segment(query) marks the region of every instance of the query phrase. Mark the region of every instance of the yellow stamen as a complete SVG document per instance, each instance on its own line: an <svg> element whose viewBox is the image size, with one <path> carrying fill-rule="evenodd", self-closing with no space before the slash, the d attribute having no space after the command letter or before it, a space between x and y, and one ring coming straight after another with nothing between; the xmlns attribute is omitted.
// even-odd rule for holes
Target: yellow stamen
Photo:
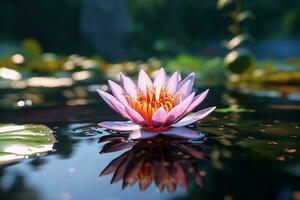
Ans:
<svg viewBox="0 0 300 200"><path fill-rule="evenodd" d="M135 99L129 98L129 102L132 108L136 110L145 120L148 126L148 127L152 127L152 123L151 120L154 113L161 107L162 107L168 112L174 107L176 106L176 102L177 94L173 96L166 91L162 89L161 89L159 94L159 98L155 98L156 92L156 90L151 90L147 88L145 93L143 92L138 93L137 98Z"/></svg>

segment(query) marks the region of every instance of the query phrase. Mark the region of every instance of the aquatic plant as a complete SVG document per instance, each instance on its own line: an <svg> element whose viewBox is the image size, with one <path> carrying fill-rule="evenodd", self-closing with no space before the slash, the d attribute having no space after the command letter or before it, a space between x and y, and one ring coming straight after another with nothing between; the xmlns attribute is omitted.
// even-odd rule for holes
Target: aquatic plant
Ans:
<svg viewBox="0 0 300 200"><path fill-rule="evenodd" d="M140 70L137 85L128 77L121 73L120 74L121 86L114 82L109 80L108 83L113 95L101 90L98 90L99 94L108 105L117 112L130 121L107 121L99 123L100 126L117 131L132 131L134 138L153 137L159 134L160 132L165 133L172 132L172 135L176 135L180 137L195 138L199 134L185 134L186 132L183 127L191 124L205 117L213 111L215 107L206 108L192 114L186 115L189 113L199 105L206 97L209 91L207 90L196 96L192 91L194 80L194 73L189 74L185 79L181 81L181 76L179 72L175 72L168 80L165 71L162 67L157 73L153 82L149 77L142 69ZM174 127L179 130L175 132Z"/></svg>

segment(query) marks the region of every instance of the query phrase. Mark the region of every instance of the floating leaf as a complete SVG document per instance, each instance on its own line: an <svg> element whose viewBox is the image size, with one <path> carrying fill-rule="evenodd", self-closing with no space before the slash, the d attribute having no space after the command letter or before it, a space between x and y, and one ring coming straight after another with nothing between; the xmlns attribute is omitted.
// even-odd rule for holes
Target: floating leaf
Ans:
<svg viewBox="0 0 300 200"><path fill-rule="evenodd" d="M233 108L230 107L226 108L220 108L215 110L216 112L223 113L234 113L249 112L254 112L254 110L247 109L243 108Z"/></svg>
<svg viewBox="0 0 300 200"><path fill-rule="evenodd" d="M47 152L52 150L55 139L51 129L45 126L41 125L36 125L30 124L26 125L8 124L0 124L0 165L9 163L31 156L41 153Z"/></svg>

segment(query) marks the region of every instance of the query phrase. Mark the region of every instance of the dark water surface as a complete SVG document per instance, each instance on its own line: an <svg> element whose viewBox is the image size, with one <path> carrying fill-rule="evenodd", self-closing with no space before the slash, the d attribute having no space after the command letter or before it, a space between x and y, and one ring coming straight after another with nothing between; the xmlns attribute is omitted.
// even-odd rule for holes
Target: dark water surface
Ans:
<svg viewBox="0 0 300 200"><path fill-rule="evenodd" d="M44 91L44 102L32 107L16 108L11 96L20 101L28 91L3 91L1 95L1 110L0 121L18 123L42 123L54 129L57 141L54 146L54 151L45 155L28 159L0 168L0 199L43 199L47 200L58 199L101 199L105 200L138 199L148 200L157 199L261 199L300 199L300 139L300 103L299 98L289 99L284 96L261 95L245 94L229 91L222 87L211 88L209 96L200 108L215 105L219 108L236 107L244 108L243 112L215 112L200 123L190 128L198 130L206 135L206 139L202 141L186 141L161 137L150 140L138 141L129 141L126 134L120 135L115 139L110 138L107 133L96 127L97 122L108 120L117 120L121 118L101 101L93 91L86 91L87 95L65 97L63 89L51 89ZM33 95L34 91L28 92Z"/></svg>

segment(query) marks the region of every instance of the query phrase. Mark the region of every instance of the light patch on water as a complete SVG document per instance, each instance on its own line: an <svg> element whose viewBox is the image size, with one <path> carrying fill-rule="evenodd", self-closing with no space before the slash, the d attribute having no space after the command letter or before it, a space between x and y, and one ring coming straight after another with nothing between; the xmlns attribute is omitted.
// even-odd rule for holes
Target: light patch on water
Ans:
<svg viewBox="0 0 300 200"><path fill-rule="evenodd" d="M16 81L20 80L22 77L22 76L18 71L10 69L3 67L1 67L0 70L0 78L11 80Z"/></svg>

